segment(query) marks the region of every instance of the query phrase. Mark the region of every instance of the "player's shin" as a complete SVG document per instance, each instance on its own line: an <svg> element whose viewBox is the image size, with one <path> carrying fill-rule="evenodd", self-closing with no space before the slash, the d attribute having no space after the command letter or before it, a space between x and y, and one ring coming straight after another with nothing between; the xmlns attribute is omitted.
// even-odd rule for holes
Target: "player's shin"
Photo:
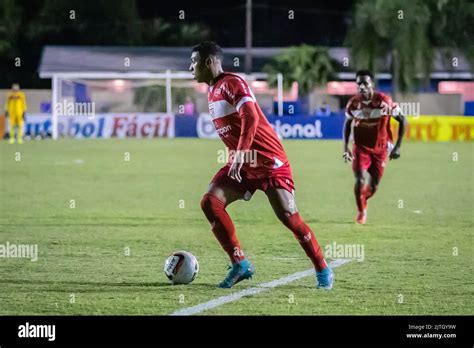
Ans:
<svg viewBox="0 0 474 348"><path fill-rule="evenodd" d="M245 259L245 257L240 247L240 244L236 236L234 224L225 209L225 204L212 194L206 193L201 202L201 207L206 217L210 223L215 236L224 250L225 250L233 264Z"/></svg>
<svg viewBox="0 0 474 348"><path fill-rule="evenodd" d="M20 124L19 122L18 129L18 134L17 132L18 141L22 141L23 139L24 130L23 129L23 122L21 122Z"/></svg>
<svg viewBox="0 0 474 348"><path fill-rule="evenodd" d="M354 187L354 194L358 211L359 212L363 212L366 208L366 199L363 192L363 186L359 180L357 180Z"/></svg>
<svg viewBox="0 0 474 348"><path fill-rule="evenodd" d="M296 238L304 250L306 254L311 260L315 267L318 272L326 268L327 266L323 253L318 243L316 238L310 228L302 219L298 212L290 216L286 216L282 221L293 233Z"/></svg>
<svg viewBox="0 0 474 348"><path fill-rule="evenodd" d="M375 190L373 186L369 185L366 185L363 187L362 194L364 196L364 200L366 201L370 198L372 197L375 192Z"/></svg>
<svg viewBox="0 0 474 348"><path fill-rule="evenodd" d="M12 121L12 117L10 114L9 131L9 138L10 142L13 142L15 138L15 125L17 125L13 122Z"/></svg>

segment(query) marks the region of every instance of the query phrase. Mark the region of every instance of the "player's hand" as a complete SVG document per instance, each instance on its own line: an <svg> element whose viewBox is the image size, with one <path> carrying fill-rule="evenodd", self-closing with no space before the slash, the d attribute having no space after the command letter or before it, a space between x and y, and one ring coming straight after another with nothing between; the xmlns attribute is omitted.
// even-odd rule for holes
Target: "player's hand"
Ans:
<svg viewBox="0 0 474 348"><path fill-rule="evenodd" d="M228 172L228 176L232 179L236 180L238 183L242 182L241 171L241 169L244 163L244 153L240 151L236 151L231 165Z"/></svg>
<svg viewBox="0 0 474 348"><path fill-rule="evenodd" d="M393 159L398 159L400 156L400 147L395 146L392 150L389 157L391 161Z"/></svg>
<svg viewBox="0 0 474 348"><path fill-rule="evenodd" d="M343 153L343 158L345 163L350 162L352 162L353 158L351 151L347 148Z"/></svg>

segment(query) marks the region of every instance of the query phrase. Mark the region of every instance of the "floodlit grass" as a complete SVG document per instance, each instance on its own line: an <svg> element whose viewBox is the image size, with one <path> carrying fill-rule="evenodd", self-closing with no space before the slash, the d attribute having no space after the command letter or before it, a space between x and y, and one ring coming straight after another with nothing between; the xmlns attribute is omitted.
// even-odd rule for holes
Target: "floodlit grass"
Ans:
<svg viewBox="0 0 474 348"><path fill-rule="evenodd" d="M60 315L127 315L131 314L162 315L312 267L291 233L276 220L263 192L257 192L250 202L239 201L227 208L234 221L243 249L255 265L257 274L251 281L241 282L232 290L217 289L215 285L226 275L227 258L214 238L198 204L213 174L224 164L217 163L218 151L224 147L219 141L193 139L115 140L69 140L28 142L23 145L0 144L0 244L37 244L39 253L36 263L24 258L0 258L0 314L19 315L41 314ZM473 143L407 143L403 145L401 159L388 164L378 192L369 202L368 224L363 226L354 225L355 205L352 191L353 181L351 168L341 160L341 143L333 141L284 141L293 168L297 202L301 214L313 229L321 245L336 244L357 244L364 247L364 261L355 261L337 268L335 288L332 292L316 291L314 277L304 278L257 295L227 304L201 314L273 315L388 314L473 314L473 167ZM196 280L188 286L170 286L163 272L163 262L170 252L181 249L191 251L199 259L201 271ZM458 152L459 160L453 162L453 152Z"/></svg>

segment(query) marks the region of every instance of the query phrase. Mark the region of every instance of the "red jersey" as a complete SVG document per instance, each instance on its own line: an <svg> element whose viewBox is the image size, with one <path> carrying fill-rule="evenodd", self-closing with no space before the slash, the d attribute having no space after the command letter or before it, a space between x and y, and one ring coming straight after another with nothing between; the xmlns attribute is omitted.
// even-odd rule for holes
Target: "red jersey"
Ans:
<svg viewBox="0 0 474 348"><path fill-rule="evenodd" d="M259 176L264 173L268 173L283 166L288 166L288 159L281 143L277 135L263 113L245 80L234 74L225 72L218 76L214 85L209 87L208 96L209 110L215 127L221 139L231 152L241 150L250 155L250 161L246 158L242 170L247 172L248 177ZM231 155L229 161L233 159Z"/></svg>
<svg viewBox="0 0 474 348"><path fill-rule="evenodd" d="M390 117L398 115L400 112L398 105L392 101L391 97L380 92L374 92L372 99L367 102L361 94L357 94L350 99L346 107L346 117L353 120L353 128L354 142L357 147L372 153L380 153L386 151L389 142L393 142L390 126Z"/></svg>

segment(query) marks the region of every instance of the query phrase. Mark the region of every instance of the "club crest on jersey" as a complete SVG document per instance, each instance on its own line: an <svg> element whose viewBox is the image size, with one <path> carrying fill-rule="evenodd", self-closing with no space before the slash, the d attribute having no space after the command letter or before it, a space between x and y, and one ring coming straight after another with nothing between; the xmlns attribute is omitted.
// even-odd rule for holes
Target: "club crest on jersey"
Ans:
<svg viewBox="0 0 474 348"><path fill-rule="evenodd" d="M216 98L220 95L221 91L221 88L220 87L216 89L213 91L213 97Z"/></svg>

